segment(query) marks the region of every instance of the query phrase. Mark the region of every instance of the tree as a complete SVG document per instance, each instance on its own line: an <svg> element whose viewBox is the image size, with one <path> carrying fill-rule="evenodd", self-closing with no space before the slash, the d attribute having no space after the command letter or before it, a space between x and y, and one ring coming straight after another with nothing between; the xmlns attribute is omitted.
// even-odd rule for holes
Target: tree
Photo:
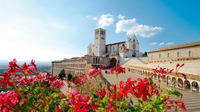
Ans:
<svg viewBox="0 0 200 112"><path fill-rule="evenodd" d="M66 70L62 69L58 76L59 76L59 77L62 81L64 78L65 77L66 77L65 71Z"/></svg>
<svg viewBox="0 0 200 112"><path fill-rule="evenodd" d="M72 75L70 74L72 73L68 73L67 80L70 81L73 79Z"/></svg>
<svg viewBox="0 0 200 112"><path fill-rule="evenodd" d="M144 52L143 57L146 57L147 56L147 52Z"/></svg>

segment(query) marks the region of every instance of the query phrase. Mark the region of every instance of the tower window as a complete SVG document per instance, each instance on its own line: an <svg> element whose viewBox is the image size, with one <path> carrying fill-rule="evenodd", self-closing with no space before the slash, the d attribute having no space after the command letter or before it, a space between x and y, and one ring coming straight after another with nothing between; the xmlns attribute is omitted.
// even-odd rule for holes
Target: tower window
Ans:
<svg viewBox="0 0 200 112"><path fill-rule="evenodd" d="M108 46L107 45L105 51L107 54L108 50Z"/></svg>
<svg viewBox="0 0 200 112"><path fill-rule="evenodd" d="M104 35L105 34L104 31L101 31L101 35Z"/></svg>
<svg viewBox="0 0 200 112"><path fill-rule="evenodd" d="M98 35L99 34L99 30L96 30L95 34Z"/></svg>
<svg viewBox="0 0 200 112"><path fill-rule="evenodd" d="M189 56L192 56L192 51L189 51Z"/></svg>
<svg viewBox="0 0 200 112"><path fill-rule="evenodd" d="M180 52L177 52L177 57L180 57Z"/></svg>

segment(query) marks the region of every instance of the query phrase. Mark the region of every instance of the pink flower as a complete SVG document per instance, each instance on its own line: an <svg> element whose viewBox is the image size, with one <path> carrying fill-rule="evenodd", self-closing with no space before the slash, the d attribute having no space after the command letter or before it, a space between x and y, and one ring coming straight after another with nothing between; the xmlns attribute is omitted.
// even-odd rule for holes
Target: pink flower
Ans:
<svg viewBox="0 0 200 112"><path fill-rule="evenodd" d="M0 110L4 112L9 112L6 110L12 110L13 107L19 102L18 95L15 91L10 91L6 92L1 92L0 95Z"/></svg>
<svg viewBox="0 0 200 112"><path fill-rule="evenodd" d="M71 103L73 105L74 109L73 108L74 112L88 112L90 109L91 106L94 110L98 109L98 105L93 104L88 100L90 100L90 96L88 95L80 94L78 90L75 88L72 90L71 96L72 94L72 98L70 100L69 98L69 103Z"/></svg>
<svg viewBox="0 0 200 112"><path fill-rule="evenodd" d="M91 77L95 77L99 75L100 76L102 76L103 75L101 69L92 69L88 72L88 76Z"/></svg>
<svg viewBox="0 0 200 112"><path fill-rule="evenodd" d="M53 81L50 87L59 88L66 86L65 85L64 81L58 80L54 80L56 81Z"/></svg>

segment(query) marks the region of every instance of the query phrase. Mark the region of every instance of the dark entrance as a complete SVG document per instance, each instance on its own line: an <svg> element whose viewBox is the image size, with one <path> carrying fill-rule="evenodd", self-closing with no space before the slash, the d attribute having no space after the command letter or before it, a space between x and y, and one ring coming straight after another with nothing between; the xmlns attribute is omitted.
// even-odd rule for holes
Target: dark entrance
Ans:
<svg viewBox="0 0 200 112"><path fill-rule="evenodd" d="M191 87L190 83L187 79L186 81L185 79L184 84L185 89L190 89Z"/></svg>
<svg viewBox="0 0 200 112"><path fill-rule="evenodd" d="M199 90L199 86L197 82L195 81L193 81L192 84L192 90L196 92L200 91Z"/></svg>
<svg viewBox="0 0 200 112"><path fill-rule="evenodd" d="M110 67L114 67L116 64L117 60L114 58L113 57L110 61Z"/></svg>

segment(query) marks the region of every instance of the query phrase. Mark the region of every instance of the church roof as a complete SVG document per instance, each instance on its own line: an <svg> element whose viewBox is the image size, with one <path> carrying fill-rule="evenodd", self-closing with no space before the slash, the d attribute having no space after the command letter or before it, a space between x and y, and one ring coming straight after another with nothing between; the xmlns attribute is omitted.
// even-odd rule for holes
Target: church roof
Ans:
<svg viewBox="0 0 200 112"><path fill-rule="evenodd" d="M186 43L184 44L171 46L158 49L151 51L149 53L163 51L170 50L184 48L198 46L200 46L200 41L198 41L196 42Z"/></svg>
<svg viewBox="0 0 200 112"><path fill-rule="evenodd" d="M106 46L112 45L121 44L125 43L125 41L121 41L123 42L120 42L108 44Z"/></svg>

